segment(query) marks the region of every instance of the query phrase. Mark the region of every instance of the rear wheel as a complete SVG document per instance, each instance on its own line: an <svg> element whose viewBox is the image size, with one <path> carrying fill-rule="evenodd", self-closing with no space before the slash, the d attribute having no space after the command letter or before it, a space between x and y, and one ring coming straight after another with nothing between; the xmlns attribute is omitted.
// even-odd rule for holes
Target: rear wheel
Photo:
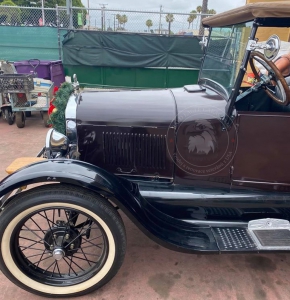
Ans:
<svg viewBox="0 0 290 300"><path fill-rule="evenodd" d="M0 242L1 247L0 256L0 266L3 273L12 281L20 287L33 293L53 297L66 297L82 295L97 289L109 281L117 272L123 261L126 245L125 231L123 223L119 215L113 206L101 197L85 190L62 184L54 184L39 187L18 195L4 210L1 215Z"/></svg>
<svg viewBox="0 0 290 300"><path fill-rule="evenodd" d="M12 125L14 123L14 119L12 111L9 109L5 109L4 113L6 121L7 121L9 125Z"/></svg>
<svg viewBox="0 0 290 300"><path fill-rule="evenodd" d="M25 116L23 112L16 112L16 124L18 128L24 128L25 126Z"/></svg>

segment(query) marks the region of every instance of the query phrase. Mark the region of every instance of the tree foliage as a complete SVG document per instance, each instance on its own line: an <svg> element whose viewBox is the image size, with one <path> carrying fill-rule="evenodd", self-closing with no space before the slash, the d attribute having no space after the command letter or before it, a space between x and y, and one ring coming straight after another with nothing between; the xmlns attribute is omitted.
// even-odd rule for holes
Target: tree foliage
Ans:
<svg viewBox="0 0 290 300"><path fill-rule="evenodd" d="M116 14L116 16L115 16L118 23L117 24L118 29L120 26L120 21L119 21L121 17L121 15L120 14Z"/></svg>
<svg viewBox="0 0 290 300"><path fill-rule="evenodd" d="M3 6L16 6L16 5L13 1L9 0L6 0L1 3L0 4L0 20L1 22L12 23L16 23L21 21L21 11L18 7L12 8L7 8Z"/></svg>
<svg viewBox="0 0 290 300"><path fill-rule="evenodd" d="M201 14L202 13L212 14L212 15L216 14L216 11L213 9L207 9L207 5L208 1L203 0L202 5L201 7L200 5L196 7L196 11L194 10L195 11L191 11L191 13L193 12Z"/></svg>
<svg viewBox="0 0 290 300"><path fill-rule="evenodd" d="M188 30L190 28L190 24L194 23L193 22L197 17L197 12L196 10L192 10L190 13L189 18L188 16L187 21L189 24Z"/></svg>
<svg viewBox="0 0 290 300"><path fill-rule="evenodd" d="M207 12L208 14L212 14L212 15L216 14L216 11L213 9L208 9Z"/></svg>
<svg viewBox="0 0 290 300"><path fill-rule="evenodd" d="M205 17L204 14L209 14L213 15L217 13L216 12L214 9L208 9L208 0L202 0L202 6L197 6L196 11L200 14L200 22L199 35L203 35L204 33L204 29L202 25L202 19ZM187 20L188 22L190 21L188 20Z"/></svg>
<svg viewBox="0 0 290 300"><path fill-rule="evenodd" d="M197 10L198 13L201 13L202 11L202 6L197 6L196 10Z"/></svg>
<svg viewBox="0 0 290 300"><path fill-rule="evenodd" d="M120 29L124 29L125 25L128 21L128 19L127 15L123 14L125 15L116 14L116 18L118 22L118 28ZM124 26L121 26L122 25Z"/></svg>
<svg viewBox="0 0 290 300"><path fill-rule="evenodd" d="M18 6L28 6L28 5L30 1L26 0L13 0L15 1L7 0L3 0L5 1L0 1L1 3L0 5L15 6L15 5ZM13 3L13 5L9 4L8 3L8 2Z"/></svg>
<svg viewBox="0 0 290 300"><path fill-rule="evenodd" d="M167 21L169 25L168 26L168 30L170 36L172 34L171 29L171 24L175 19L173 14L171 13L170 13L166 15L166 23Z"/></svg>
<svg viewBox="0 0 290 300"><path fill-rule="evenodd" d="M41 7L41 0L13 0L14 5L27 7L31 7L31 9L25 9L20 11L19 21L23 23L26 22L32 24L38 24L41 17L42 19L42 14L41 10L37 9L33 9L33 7ZM86 17L87 11L83 9L73 9L73 26L76 28L81 27L78 23L78 14L81 13L82 15L82 22L84 26L86 23ZM44 7L49 8L55 8L56 5L61 6L66 6L66 0L44 0ZM56 14L51 11L45 11L45 24L52 23L56 25ZM60 16L61 22L64 27L69 27L69 18L66 13L66 11L60 11ZM80 0L72 0L72 7L78 7L83 8L84 6ZM10 0L6 0L1 3L1 5L9 5L8 2L13 2ZM37 4L32 4L33 1Z"/></svg>
<svg viewBox="0 0 290 300"><path fill-rule="evenodd" d="M171 13L170 13L166 15L166 22L170 23L174 21L174 15Z"/></svg>
<svg viewBox="0 0 290 300"><path fill-rule="evenodd" d="M124 29L125 25L128 21L128 18L125 14L121 16L120 20L120 24L124 25L123 26Z"/></svg>
<svg viewBox="0 0 290 300"><path fill-rule="evenodd" d="M13 2L18 6L35 6L40 7L41 5L41 0L14 0ZM57 7L56 6L56 4L59 6L66 6L66 0L44 0L44 7L53 8ZM84 6L81 1L82 0L72 0L72 5L75 7L84 7ZM36 2L36 5L30 3L32 2Z"/></svg>
<svg viewBox="0 0 290 300"><path fill-rule="evenodd" d="M3 6L16 6L16 5L13 1L9 0L4 0L0 5Z"/></svg>
<svg viewBox="0 0 290 300"><path fill-rule="evenodd" d="M146 22L146 26L148 27L148 31L151 29L149 28L153 26L153 23L151 19L148 19Z"/></svg>

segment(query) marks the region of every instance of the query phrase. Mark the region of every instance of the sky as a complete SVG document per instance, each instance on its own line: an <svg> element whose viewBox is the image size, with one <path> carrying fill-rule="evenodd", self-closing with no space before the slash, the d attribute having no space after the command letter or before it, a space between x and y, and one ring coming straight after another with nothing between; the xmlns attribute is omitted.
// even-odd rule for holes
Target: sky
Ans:
<svg viewBox="0 0 290 300"><path fill-rule="evenodd" d="M202 0L147 0L145 1L131 0L81 0L85 7L87 7L89 1L90 13L90 26L97 28L102 28L101 19L101 4L106 4L106 9L116 10L116 11L104 11L105 21L104 28L114 28L114 21L117 28L117 22L113 14L126 14L128 21L125 26L125 30L144 33L149 31L146 25L146 20L151 19L154 25L149 29L156 32L156 29L159 33L159 27L165 30L169 30L169 24L166 20L166 13L170 12L175 13L186 13L183 15L174 14L174 22L172 22L170 30L174 33L178 33L193 30L199 30L200 18L198 17L189 25L187 21L189 11L196 10L197 6L202 5ZM208 0L208 9L213 9L218 13L244 5L247 0ZM161 4L163 13L161 19L159 14L146 13L146 11L159 12L160 8ZM117 10L121 10L145 11L145 13L123 12ZM95 7L99 10L94 10Z"/></svg>
<svg viewBox="0 0 290 300"><path fill-rule="evenodd" d="M102 3L109 4L105 7L112 9L118 9L141 10L147 10L158 11L160 5L163 5L163 11L182 12L189 12L192 10L196 9L196 7L202 4L202 0L190 0L192 1L184 0L158 0L160 1L152 0L143 1L129 0L102 0L100 1L94 0L82 0L82 2L86 7L88 2L89 2L90 7L98 8L101 6L98 4ZM208 0L208 9L215 9L217 13L241 6L245 4L246 0Z"/></svg>

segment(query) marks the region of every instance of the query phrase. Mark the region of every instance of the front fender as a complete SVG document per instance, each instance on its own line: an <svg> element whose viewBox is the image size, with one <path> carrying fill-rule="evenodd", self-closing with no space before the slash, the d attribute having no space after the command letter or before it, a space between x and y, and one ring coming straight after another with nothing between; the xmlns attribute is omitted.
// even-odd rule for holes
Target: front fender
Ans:
<svg viewBox="0 0 290 300"><path fill-rule="evenodd" d="M127 193L131 194L135 191L137 186L132 183L93 165L81 161L64 159L59 159L55 160L47 160L32 164L17 171L3 179L0 183L0 198L11 191L20 187L36 183L44 183L57 182L71 184L90 189L97 192L101 192L104 194L123 198L123 194L127 195Z"/></svg>
<svg viewBox="0 0 290 300"><path fill-rule="evenodd" d="M141 202L143 199L139 192L138 185L117 176L91 164L76 160L62 159L57 159L55 160L46 160L29 165L17 171L3 179L0 183L1 210L11 201L13 201L13 197L3 200L3 196L18 188L32 184L39 183L47 183L56 182L69 184L91 190L111 200L126 213L126 214L136 225L140 227L140 220L136 216L144 214Z"/></svg>
<svg viewBox="0 0 290 300"><path fill-rule="evenodd" d="M36 183L43 183L58 182L77 186L91 190L109 199L113 202L148 236L160 244L171 249L188 252L195 251L217 251L217 247L214 242L210 228L197 228L193 230L190 240L191 245L187 244L189 225L167 215L156 209L141 196L139 192L138 185L95 166L87 163L75 160L58 159L56 160L47 160L32 164L19 170L3 179L0 183L0 198L12 191L20 187ZM1 208L5 209L6 204L13 200L13 196L3 201L4 197L2 199Z"/></svg>

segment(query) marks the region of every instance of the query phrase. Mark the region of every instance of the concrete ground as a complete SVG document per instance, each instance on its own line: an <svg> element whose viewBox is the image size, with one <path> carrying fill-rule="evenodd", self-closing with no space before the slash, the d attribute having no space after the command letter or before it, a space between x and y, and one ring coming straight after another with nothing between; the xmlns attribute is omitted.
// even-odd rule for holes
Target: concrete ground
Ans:
<svg viewBox="0 0 290 300"><path fill-rule="evenodd" d="M239 300L264 299L273 300L278 299L285 300L290 299L290 254L246 255L192 255L179 253L165 249L153 242L137 229L133 223L123 215L127 232L127 252L124 263L116 276L105 286L99 290L86 296L81 297L77 299L121 300L182 299L212 299L216 300L235 299ZM47 129L43 127L39 114L35 114L28 120L25 128L19 129L14 125L10 126L0 118L0 180L5 176L4 170L13 159L22 156L34 156L43 146ZM22 290L9 281L0 272L0 300L15 299L28 300L45 299Z"/></svg>

